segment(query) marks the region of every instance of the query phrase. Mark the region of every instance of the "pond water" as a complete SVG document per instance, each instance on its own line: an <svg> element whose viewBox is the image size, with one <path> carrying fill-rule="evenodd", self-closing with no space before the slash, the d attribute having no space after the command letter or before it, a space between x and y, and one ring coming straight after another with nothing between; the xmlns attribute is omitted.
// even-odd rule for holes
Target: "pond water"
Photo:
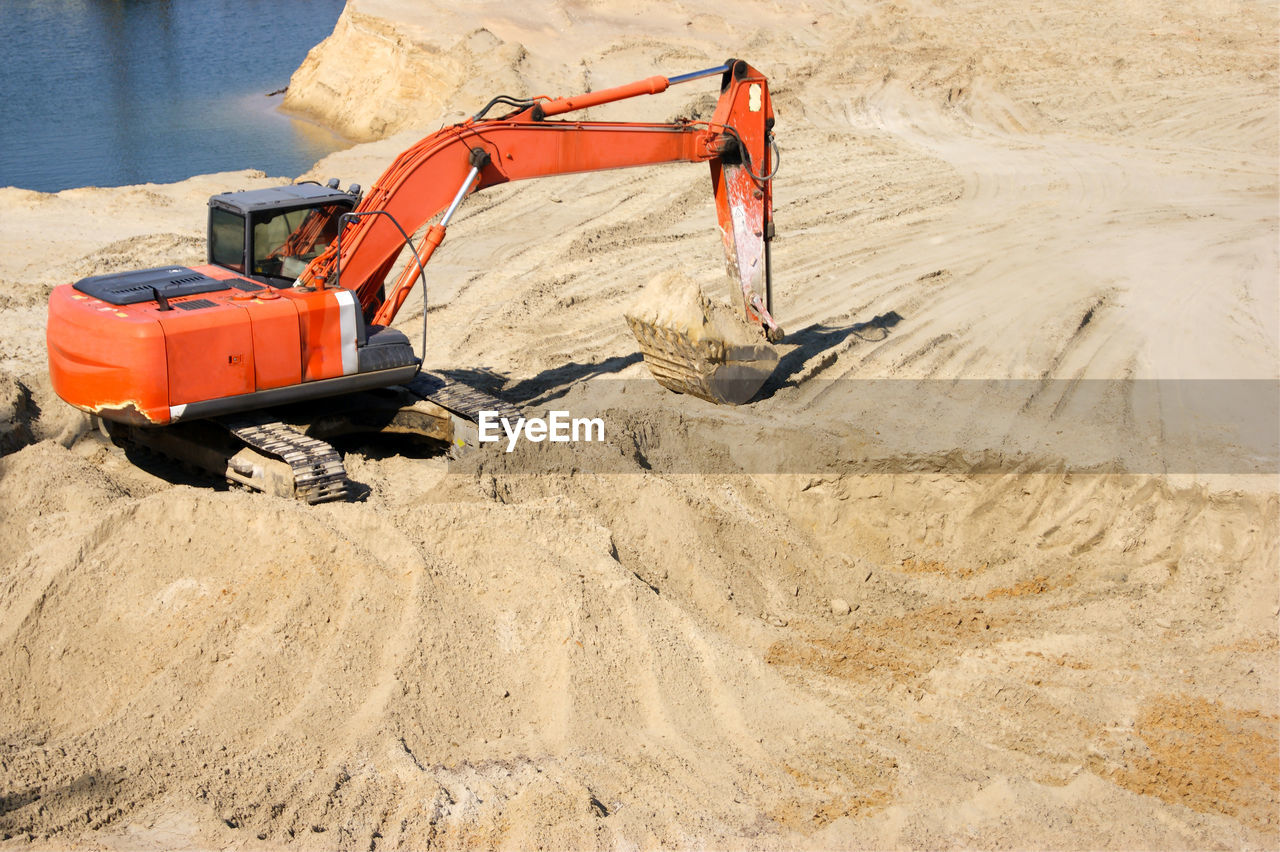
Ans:
<svg viewBox="0 0 1280 852"><path fill-rule="evenodd" d="M267 95L284 87L309 50L331 32L345 0L4 0L0 12L0 37L5 53L0 69L0 185L50 191L85 185L108 186L181 180L194 174L253 168L284 177L297 176L325 155L348 144L320 126L279 113L280 95Z"/></svg>

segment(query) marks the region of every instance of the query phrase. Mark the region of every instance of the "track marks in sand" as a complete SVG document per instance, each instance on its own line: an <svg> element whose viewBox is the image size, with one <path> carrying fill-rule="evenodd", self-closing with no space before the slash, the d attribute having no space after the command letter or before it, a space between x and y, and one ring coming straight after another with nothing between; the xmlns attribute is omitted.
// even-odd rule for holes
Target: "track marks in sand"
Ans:
<svg viewBox="0 0 1280 852"><path fill-rule="evenodd" d="M847 554L814 574L819 598L842 597L853 606L848 616L792 611L787 628L764 650L765 661L852 717L874 717L872 744L904 766L900 786L944 778L959 802L995 778L1031 778L1051 791L1101 784L1089 796L1104 813L1125 813L1130 792L1185 806L1210 821L1184 817L1176 833L1190 839L1243 822L1249 832L1273 833L1266 821L1275 803L1276 720L1260 680L1274 648L1273 591L1253 607L1240 602L1260 591L1261 573L1277 546L1275 497L1211 496L1196 488L1177 490L1150 478L1026 475L966 478L903 475L825 480L790 493L790 513L811 523L817 544ZM946 757L928 743L946 741Z"/></svg>
<svg viewBox="0 0 1280 852"><path fill-rule="evenodd" d="M20 727L40 719L64 735L93 737L84 747L97 766L130 766L121 796L131 796L134 811L170 784L154 780L173 761L182 763L183 792L230 823L259 826L290 782L269 768L284 760L335 763L367 736L391 694L412 621L403 617L422 565L384 528L360 542L363 522L343 523L344 532L328 529L322 514L286 501L241 494L204 495L184 488L117 507L75 554L35 554L67 579L51 582L35 617L25 619L6 665L4 716ZM8 820L40 834L59 830L57 811L24 810ZM82 671L92 671L99 686L91 692L66 692ZM49 635L55 622L78 625L74 640L64 641ZM319 795L307 780L289 795L305 803ZM154 721L140 729L121 729L124 719L143 716ZM31 759L43 751L32 747L14 758ZM47 648L62 645L63 653L49 658Z"/></svg>
<svg viewBox="0 0 1280 852"><path fill-rule="evenodd" d="M473 683L434 664L434 640L421 642L405 671L430 670L408 694L403 709L393 708L391 727L400 727L409 749L423 766L474 765L478 753L546 755L541 774L568 786L571 779L590 788L623 825L646 826L670 843L678 839L658 827L690 820L675 803L660 805L654 784L701 798L710 782L718 785L714 798L727 804L697 818L708 830L737 832L777 805L779 780L769 770L781 760L804 766L801 750L813 748L785 732L804 728L798 695L758 660L737 654L715 626L733 620L732 610L757 607L758 591L740 583L730 599L713 579L679 565L649 562L625 529L607 530L589 519L610 516L602 503L606 492L568 482L569 494L553 499L537 496L548 483L520 478L503 503L474 506L461 515L447 506L426 531L427 549L447 545L452 560L440 568L451 581L439 587L452 653L483 661L485 672L507 672L504 679ZM850 743L851 754L892 774L876 753L857 746L846 724L819 709L827 735ZM820 791L797 780L780 782L794 807L816 814L824 806ZM482 812L484 824L492 824L494 809L516 808L513 784L504 781ZM568 546L546 538L529 525L529 517L556 518ZM670 523L681 526L706 514L695 507L676 508ZM537 679L531 679L505 660L540 659ZM482 543L464 530L475 523L490 531ZM595 742L590 761L569 743ZM723 779L713 783L705 770L710 765L724 768ZM441 741L438 730L455 731L452 741ZM491 625L479 633L462 627L468 624ZM766 822L752 830L771 832L779 828ZM701 724L708 714L718 720L711 729ZM665 497L679 505L684 499L672 492ZM503 542L522 542L516 551Z"/></svg>
<svg viewBox="0 0 1280 852"><path fill-rule="evenodd" d="M923 195L948 181L947 170L964 188L917 222L897 220L889 240L865 225L820 255L838 258L853 247L843 282L852 274L865 313L895 310L906 319L881 346L855 347L832 375L905 378L992 377L1119 377L1136 370L1139 377L1211 377L1231 374L1226 362L1239 359L1209 350L1192 357L1172 351L1169 341L1185 337L1231 339L1258 353L1258 365L1276 359L1275 330L1259 324L1275 297L1268 270L1274 268L1275 252L1257 243L1259 231L1275 232L1274 181L1265 157L1225 150L1211 159L1223 172L1211 181L1197 177L1206 154L1200 144L1174 137L1139 142L1011 131L935 104L923 93L891 79L845 100L830 94L829 133L850 155L843 171L855 176L854 186L840 185L836 197L857 197L858 188L893 185L893 192L873 200L888 212L903 206L895 200ZM830 269L811 268L801 301L811 292L835 306L848 296L827 285ZM1205 283L1232 266L1245 299L1222 299ZM1077 303L1102 299L1108 308L1081 328ZM947 269L952 278L941 288L918 276L932 269ZM836 220L844 227L861 219L855 207ZM797 203L814 211L802 198L814 181L801 179ZM861 156L883 168L870 175L857 163ZM914 158L930 168L904 168ZM938 347L934 342L947 333L955 336ZM783 239L774 258L785 258ZM1249 110L1233 103L1242 118Z"/></svg>

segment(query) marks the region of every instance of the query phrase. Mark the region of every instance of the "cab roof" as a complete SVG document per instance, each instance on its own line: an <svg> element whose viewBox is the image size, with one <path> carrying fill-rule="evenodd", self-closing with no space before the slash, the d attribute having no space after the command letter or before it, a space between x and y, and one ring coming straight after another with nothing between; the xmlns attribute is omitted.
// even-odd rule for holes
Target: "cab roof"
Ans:
<svg viewBox="0 0 1280 852"><path fill-rule="evenodd" d="M310 207L332 202L344 201L353 206L356 199L349 193L312 183L300 183L260 189L228 192L212 196L209 200L209 205L245 215L251 212L302 207Z"/></svg>

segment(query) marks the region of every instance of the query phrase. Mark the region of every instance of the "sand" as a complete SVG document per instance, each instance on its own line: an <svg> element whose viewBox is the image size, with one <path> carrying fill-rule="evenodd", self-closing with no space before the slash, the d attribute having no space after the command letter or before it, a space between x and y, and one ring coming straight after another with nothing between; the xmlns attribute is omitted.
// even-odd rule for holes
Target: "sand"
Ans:
<svg viewBox="0 0 1280 852"><path fill-rule="evenodd" d="M400 149L499 94L563 94L745 58L770 76L781 154L773 257L776 315L788 332L777 374L751 405L728 409L664 391L650 380L622 317L649 280L673 270L715 287L722 258L709 189L699 166L669 166L498 187L464 203L428 272L430 367L479 382L530 412L601 413L609 431L602 445L482 452L452 463L434 449L375 440L343 443L349 474L370 488L366 501L312 507L231 490L108 445L50 391L43 354L44 304L51 286L90 274L202 259L207 195L291 180L242 171L164 185L42 193L0 188L0 846L95 849L536 847L545 848L1274 848L1280 844L1280 540L1275 383L1280 376L1277 12L1271 4L1135 0L1100 13L1088 3L676 3L647 11L615 2L471 3L466 11L398 0L355 0L294 78L287 105L368 142L328 157L305 176L371 183ZM713 89L695 85L590 112L592 117L659 121L707 111ZM396 322L416 340L423 312L415 294Z"/></svg>

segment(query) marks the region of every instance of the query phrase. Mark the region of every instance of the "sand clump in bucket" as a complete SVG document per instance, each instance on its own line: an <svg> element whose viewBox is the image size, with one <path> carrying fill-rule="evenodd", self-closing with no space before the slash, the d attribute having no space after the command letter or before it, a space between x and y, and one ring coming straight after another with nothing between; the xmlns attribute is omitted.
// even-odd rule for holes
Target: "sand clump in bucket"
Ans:
<svg viewBox="0 0 1280 852"><path fill-rule="evenodd" d="M626 313L626 319L641 346L646 363L655 379L665 387L677 392L691 394L716 403L740 404L750 400L772 373L778 362L777 351L731 307L708 297L696 281L684 272L677 271L655 276L643 290L638 300Z"/></svg>
<svg viewBox="0 0 1280 852"><path fill-rule="evenodd" d="M731 345L750 346L763 342L763 336L745 321L738 311L723 302L711 299L695 279L682 270L655 275L646 285L636 301L627 312L627 316L680 330L694 340L719 340Z"/></svg>

